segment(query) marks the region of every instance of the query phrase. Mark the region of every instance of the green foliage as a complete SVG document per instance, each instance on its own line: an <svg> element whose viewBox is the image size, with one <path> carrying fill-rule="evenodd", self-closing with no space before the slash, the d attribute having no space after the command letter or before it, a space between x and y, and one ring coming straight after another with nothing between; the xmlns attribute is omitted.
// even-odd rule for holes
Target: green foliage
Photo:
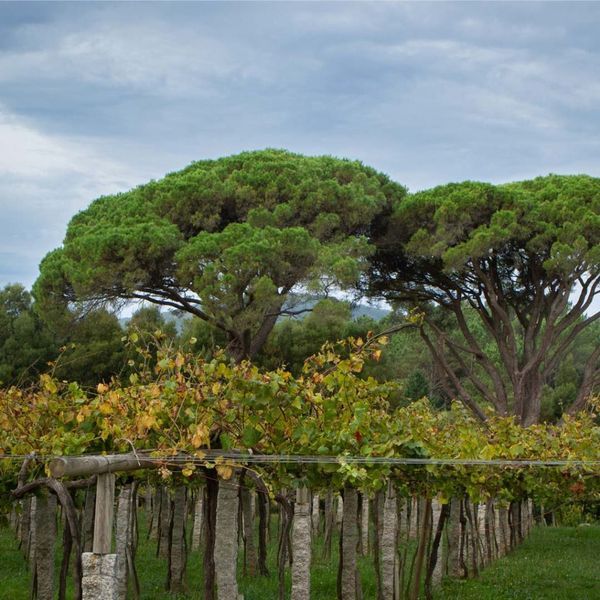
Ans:
<svg viewBox="0 0 600 600"><path fill-rule="evenodd" d="M149 343L153 336L159 332L169 340L173 340L177 335L177 327L175 321L166 319L164 315L157 306L144 306L134 312L127 324L127 332L136 332L145 341Z"/></svg>
<svg viewBox="0 0 600 600"><path fill-rule="evenodd" d="M258 353L288 294L296 285L316 288L324 282L346 285L357 279L369 250L366 240L373 221L390 210L391 203L404 196L404 189L384 176L358 162L326 157L306 157L281 150L266 150L194 163L185 169L125 193L96 200L89 208L72 218L62 247L49 254L42 262L40 276L33 290L44 311L49 314L59 306L75 302L110 301L126 298L143 298L190 312L224 331L237 358Z"/></svg>
<svg viewBox="0 0 600 600"><path fill-rule="evenodd" d="M123 332L116 316L102 309L88 312L84 317L74 321L69 330L68 336L63 340L64 350L56 364L54 374L59 378L77 382L84 387L94 389L99 382L108 381L114 376L120 373L125 365L125 348L121 340Z"/></svg>
<svg viewBox="0 0 600 600"><path fill-rule="evenodd" d="M399 202L385 232L377 237L377 252L371 263L371 291L408 306L417 306L422 310L430 348L440 369L445 371L458 396L483 419L478 402L493 405L498 412L516 414L525 425L540 418L540 398L543 385L552 378L565 353L569 351L578 335L595 320L593 315L584 316L599 291L600 263L600 179L584 176L551 176L498 186L474 182L446 185L414 194ZM441 307L454 322L441 326L432 306ZM590 375L577 386L587 396L594 375ZM456 383L456 369L468 378L470 388ZM479 326L469 316L470 311L479 319ZM584 398L577 397L577 408L581 408Z"/></svg>
<svg viewBox="0 0 600 600"><path fill-rule="evenodd" d="M57 349L52 334L34 311L30 294L20 284L6 285L0 292L0 384L28 384L35 380L38 374L46 369L48 361L56 357Z"/></svg>
<svg viewBox="0 0 600 600"><path fill-rule="evenodd" d="M294 374L299 374L307 358L317 353L326 342L340 340L351 335L355 337L365 337L368 331L374 328L375 323L369 319L352 320L351 307L349 303L334 299L325 299L320 301L308 312L303 314L304 318L284 318L275 326L264 348L257 360L258 364L271 368L284 366Z"/></svg>

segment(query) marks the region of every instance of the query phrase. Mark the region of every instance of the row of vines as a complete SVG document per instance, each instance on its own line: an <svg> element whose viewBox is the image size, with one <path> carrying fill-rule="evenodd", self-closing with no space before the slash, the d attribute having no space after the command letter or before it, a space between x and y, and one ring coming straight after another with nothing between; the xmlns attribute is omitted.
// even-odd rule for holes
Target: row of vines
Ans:
<svg viewBox="0 0 600 600"><path fill-rule="evenodd" d="M66 597L66 573L73 572L75 597L104 597L90 589L85 574L93 537L95 478L55 478L49 466L52 457L129 453L153 467L119 475L115 535L115 569L120 597L140 597L144 582L136 577L137 510L142 506L158 553L166 559L167 590L185 592L187 549L203 545L203 597L207 600L231 600L239 597L237 555L241 544L244 572L258 578L267 576L267 544L277 544L278 597L310 598L310 567L317 538L323 555L329 560L334 537L339 538L338 598L353 600L363 597L357 561L361 553L373 558L378 599L432 597L432 588L444 576L471 576L520 542L530 529L534 512L573 502L598 502L600 495L598 472L600 436L594 399L584 413L566 417L559 425L541 424L523 428L511 417L491 416L482 424L457 403L448 411L434 410L425 398L404 408L391 409L394 383L380 383L362 374L365 361L378 360L387 340L372 338L333 343L306 361L300 377L283 370L262 371L247 361L235 365L220 353L207 360L179 351L139 349L136 372L128 381L100 384L94 394L45 374L36 389L26 391L15 388L0 391L0 511L8 515L32 567L33 589L38 598ZM57 501L63 518L63 566L57 587L52 580L51 559ZM398 464L386 459L511 460L510 465L438 464ZM302 456L307 459L249 463L235 459L233 452L243 455ZM568 461L558 468L517 464L527 460ZM278 534L269 539L271 514L277 514ZM291 569L291 592L286 585L285 570ZM192 519L191 540L185 525Z"/></svg>

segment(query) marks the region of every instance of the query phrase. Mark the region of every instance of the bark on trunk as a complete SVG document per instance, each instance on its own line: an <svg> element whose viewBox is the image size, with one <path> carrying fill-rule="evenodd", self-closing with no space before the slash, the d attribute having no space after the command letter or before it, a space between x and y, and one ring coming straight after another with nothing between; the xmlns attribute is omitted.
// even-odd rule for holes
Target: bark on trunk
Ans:
<svg viewBox="0 0 600 600"><path fill-rule="evenodd" d="M384 497L383 517L380 554L379 560L381 571L381 583L382 587L380 597L384 600L399 600L396 591L399 585L399 563L396 544L398 533L398 516L396 490L390 481Z"/></svg>
<svg viewBox="0 0 600 600"><path fill-rule="evenodd" d="M279 507L279 526L278 549L277 559L278 573L278 596L279 600L284 600L285 596L285 571L287 562L291 554L290 539L290 529L292 524L293 514L293 507L287 498L284 491L276 497Z"/></svg>
<svg viewBox="0 0 600 600"><path fill-rule="evenodd" d="M368 496L365 494L362 495L361 534L361 554L366 557L369 553L369 506L370 502Z"/></svg>
<svg viewBox="0 0 600 600"><path fill-rule="evenodd" d="M148 531L148 539L159 539L159 530L160 512L162 496L162 488L158 487L153 489L151 505L150 521Z"/></svg>
<svg viewBox="0 0 600 600"><path fill-rule="evenodd" d="M210 475L207 479L203 521L204 529L204 553L203 557L204 577L204 600L215 600L216 596L215 591L215 568L214 555L216 527L216 518L218 491L219 485L217 479Z"/></svg>
<svg viewBox="0 0 600 600"><path fill-rule="evenodd" d="M203 489L201 488L198 492L194 507L194 516L192 537L191 548L193 552L199 549L201 544L201 540L203 517Z"/></svg>
<svg viewBox="0 0 600 600"><path fill-rule="evenodd" d="M186 513L186 488L182 486L178 486L174 491L172 506L172 511L170 527L169 552L168 579L167 590L173 593L185 592L185 578L187 554L186 549L185 523Z"/></svg>
<svg viewBox="0 0 600 600"><path fill-rule="evenodd" d="M357 560L358 536L358 494L355 488L349 487L344 488L343 509L343 515L341 541L341 548L338 591L340 600L356 600L358 595L362 595L360 589L360 581L358 577Z"/></svg>
<svg viewBox="0 0 600 600"><path fill-rule="evenodd" d="M385 493L378 490L372 502L373 530L373 556L377 588L377 600L383 600L383 586L381 562L381 550L383 519L383 506L385 499Z"/></svg>
<svg viewBox="0 0 600 600"><path fill-rule="evenodd" d="M335 525L339 528L342 523L343 519L344 511L343 505L344 501L342 496L338 495L335 501L336 506L336 510Z"/></svg>
<svg viewBox="0 0 600 600"><path fill-rule="evenodd" d="M333 495L331 491L328 490L325 501L325 511L324 515L325 521L324 542L323 549L323 559L327 560L331 560L333 531L335 519L333 508Z"/></svg>
<svg viewBox="0 0 600 600"><path fill-rule="evenodd" d="M298 489L296 493L296 501L294 509L292 542L293 548L292 581L291 596L291 600L309 600L310 596L310 575L311 553L311 535L310 494L308 489L304 487Z"/></svg>
<svg viewBox="0 0 600 600"><path fill-rule="evenodd" d="M431 543L425 580L425 595L427 600L433 600L432 590L433 586L440 584L443 576L441 544L444 529L449 513L449 504L440 505L436 500L432 500L432 532L436 530Z"/></svg>
<svg viewBox="0 0 600 600"><path fill-rule="evenodd" d="M254 537L254 523L255 501L255 495L253 490L246 488L242 488L241 493L243 520L244 561L244 574L254 576L256 572L257 564L256 547Z"/></svg>
<svg viewBox="0 0 600 600"><path fill-rule="evenodd" d="M448 527L447 556L447 572L450 577L456 578L461 577L463 573L461 555L461 499L455 497L450 500L450 510Z"/></svg>
<svg viewBox="0 0 600 600"><path fill-rule="evenodd" d="M441 582L443 575L442 553L440 543L448 512L447 505L441 505L437 499L432 499L432 532L436 532L433 540L431 550L429 554L428 575L432 585L437 585ZM433 569L429 573L429 567L433 564Z"/></svg>
<svg viewBox="0 0 600 600"><path fill-rule="evenodd" d="M35 508L35 536L34 540L35 550L34 562L35 566L34 572L36 596L37 600L53 600L54 594L54 550L56 538L56 509L57 505L56 496L44 492L36 497Z"/></svg>
<svg viewBox="0 0 600 600"><path fill-rule="evenodd" d="M58 596L59 600L66 600L67 578L73 543L71 530L67 523L63 523L63 538L62 542L63 554L59 578L59 589Z"/></svg>
<svg viewBox="0 0 600 600"><path fill-rule="evenodd" d="M418 530L419 534L417 551L416 552L415 564L411 588L409 596L409 600L418 600L421 581L421 575L425 562L426 552L431 532L431 500L427 498L421 498L419 501L419 512L420 520Z"/></svg>
<svg viewBox="0 0 600 600"><path fill-rule="evenodd" d="M166 487L162 486L160 488L160 505L158 519L158 530L157 535L158 539L157 556L168 560L169 552L169 542L171 515L171 500L170 495Z"/></svg>
<svg viewBox="0 0 600 600"><path fill-rule="evenodd" d="M259 519L258 552L258 570L261 576L268 576L269 572L267 566L267 540L269 529L269 516L268 505L269 499L266 490L261 490L257 495Z"/></svg>
<svg viewBox="0 0 600 600"><path fill-rule="evenodd" d="M498 551L496 538L495 534L496 530L496 518L494 502L491 498L486 504L485 517L485 528L486 562L489 566L497 557Z"/></svg>
<svg viewBox="0 0 600 600"><path fill-rule="evenodd" d="M498 511L498 522L499 556L504 556L510 551L510 537L509 516L507 508L501 507Z"/></svg>
<svg viewBox="0 0 600 600"><path fill-rule="evenodd" d="M91 552L92 550L94 527L96 492L96 486L92 484L86 491L84 507L82 517L82 523L81 530L82 540L81 542L82 552Z"/></svg>
<svg viewBox="0 0 600 600"><path fill-rule="evenodd" d="M408 522L408 534L410 539L418 539L419 519L418 508L419 506L417 498L413 497L408 499L407 503L408 511L407 524Z"/></svg>
<svg viewBox="0 0 600 600"><path fill-rule="evenodd" d="M237 488L239 473L235 470L230 479L226 480L220 479L219 486L217 504L214 556L218 600L237 600L239 596L236 576L238 544L237 542L238 528L237 518L238 514L238 492Z"/></svg>
<svg viewBox="0 0 600 600"><path fill-rule="evenodd" d="M319 504L320 500L318 494L314 494L312 498L312 532L315 539L319 532L320 518L320 506Z"/></svg>
<svg viewBox="0 0 600 600"><path fill-rule="evenodd" d="M475 505L467 498L464 502L464 510L467 521L467 555L468 559L467 561L468 575L475 577L479 574L478 558L479 560L477 526L477 505Z"/></svg>
<svg viewBox="0 0 600 600"><path fill-rule="evenodd" d="M31 527L31 519L32 513L31 509L32 497L26 497L22 502L22 508L20 522L21 520L19 533L20 541L20 547L27 562L29 562Z"/></svg>
<svg viewBox="0 0 600 600"><path fill-rule="evenodd" d="M117 571L117 591L119 600L126 600L127 596L127 564L128 538L131 530L130 527L131 512L130 508L131 502L131 484L124 484L121 489L118 499L116 522L116 537Z"/></svg>

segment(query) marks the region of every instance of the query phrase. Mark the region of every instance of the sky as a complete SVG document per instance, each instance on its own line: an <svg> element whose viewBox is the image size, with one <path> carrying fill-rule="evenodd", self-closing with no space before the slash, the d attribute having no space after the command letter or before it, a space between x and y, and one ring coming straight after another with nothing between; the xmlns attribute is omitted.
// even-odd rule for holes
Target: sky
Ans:
<svg viewBox="0 0 600 600"><path fill-rule="evenodd" d="M69 219L98 196L125 190L200 160L271 146L307 154L328 154L358 159L386 173L413 191L464 179L504 182L553 173L600 173L600 3L425 3L368 2L274 3L49 3L1 2L0 7L0 287L12 281L32 286L43 255L61 244Z"/></svg>

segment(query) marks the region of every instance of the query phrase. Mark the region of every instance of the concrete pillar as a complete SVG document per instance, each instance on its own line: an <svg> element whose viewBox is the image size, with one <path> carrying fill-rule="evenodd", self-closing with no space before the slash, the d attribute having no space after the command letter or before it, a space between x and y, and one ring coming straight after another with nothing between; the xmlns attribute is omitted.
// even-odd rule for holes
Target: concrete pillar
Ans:
<svg viewBox="0 0 600 600"><path fill-rule="evenodd" d="M237 600L242 597L238 592L237 577L238 531L238 489L239 473L235 470L230 479L219 479L215 536L214 558L217 589L217 600Z"/></svg>
<svg viewBox="0 0 600 600"><path fill-rule="evenodd" d="M292 573L291 600L310 600L310 594L311 537L310 495L308 488L303 487L296 489L296 500L293 520L292 543L293 553Z"/></svg>
<svg viewBox="0 0 600 600"><path fill-rule="evenodd" d="M82 554L82 569L83 573L82 584L82 600L118 600L118 558L117 554L96 554L87 552Z"/></svg>

